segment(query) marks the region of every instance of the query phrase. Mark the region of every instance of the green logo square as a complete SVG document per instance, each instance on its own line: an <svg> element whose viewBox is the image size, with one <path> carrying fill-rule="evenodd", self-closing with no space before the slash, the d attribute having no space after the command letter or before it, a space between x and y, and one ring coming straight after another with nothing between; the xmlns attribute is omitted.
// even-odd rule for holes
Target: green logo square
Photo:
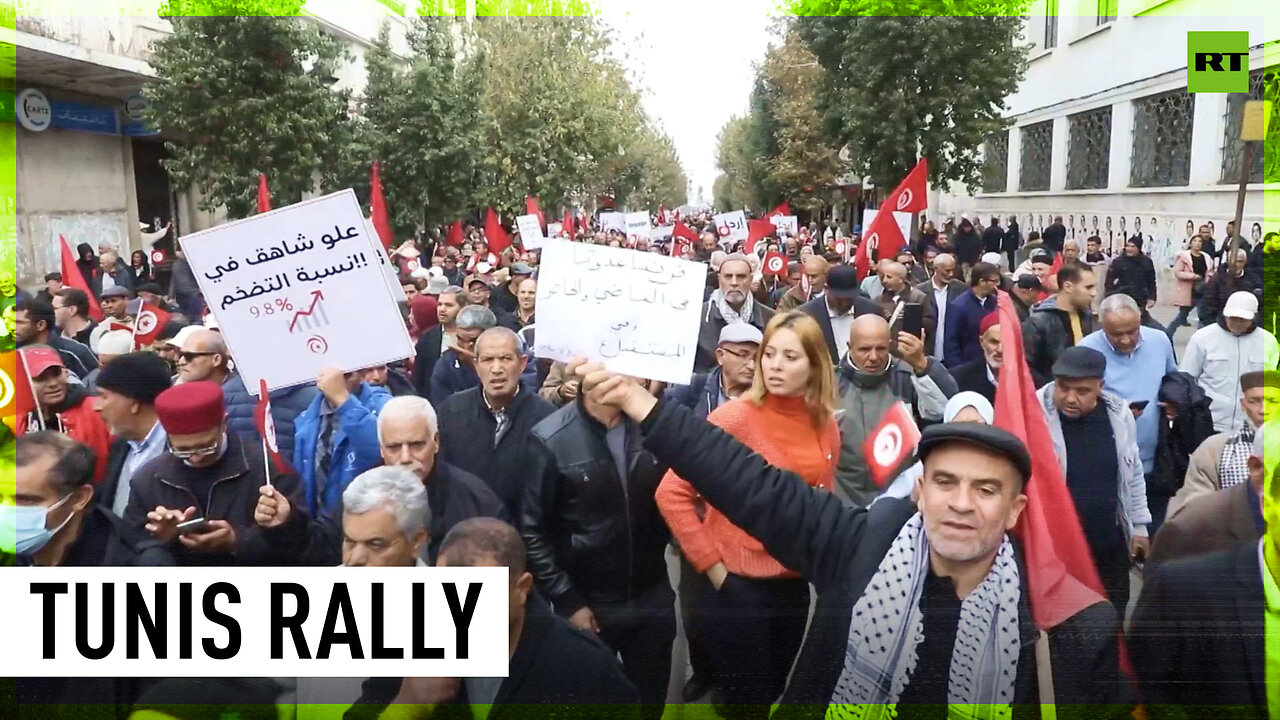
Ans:
<svg viewBox="0 0 1280 720"><path fill-rule="evenodd" d="M1189 31L1187 35L1188 93L1248 93L1249 68L1248 63L1248 31Z"/></svg>

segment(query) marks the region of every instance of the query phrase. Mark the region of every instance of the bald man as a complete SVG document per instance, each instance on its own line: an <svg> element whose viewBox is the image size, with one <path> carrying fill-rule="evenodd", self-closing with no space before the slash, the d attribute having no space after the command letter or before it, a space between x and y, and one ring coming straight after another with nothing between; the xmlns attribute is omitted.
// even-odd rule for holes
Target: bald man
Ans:
<svg viewBox="0 0 1280 720"><path fill-rule="evenodd" d="M230 368L230 355L224 340L220 332L205 329L193 333L187 338L177 356L177 363L179 382L184 383L208 380L222 385L232 375Z"/></svg>
<svg viewBox="0 0 1280 720"><path fill-rule="evenodd" d="M836 492L859 506L868 506L881 492L874 480L862 447L867 436L879 426L886 413L900 401L906 404L917 424L940 421L948 399L958 391L955 381L941 363L925 354L925 343L920 338L902 332L897 335L898 357L890 354L890 328L886 319L879 315L869 314L855 317L851 329L848 350L837 370L838 391L837 410L843 411L840 417L841 446L836 473ZM890 468L885 477L894 478L913 463L908 456L899 463L900 467Z"/></svg>
<svg viewBox="0 0 1280 720"><path fill-rule="evenodd" d="M948 308L953 301L966 291L965 283L955 279L956 263L954 256L946 253L936 255L933 264L933 275L929 281L915 286L927 298L926 316L933 318L936 333L926 336L926 343L933 356L940 359L944 351L945 317Z"/></svg>
<svg viewBox="0 0 1280 720"><path fill-rule="evenodd" d="M936 331L936 315L929 306L925 293L909 285L909 271L905 264L894 261L890 261L884 264L881 279L883 289L880 295L874 297L886 317L891 317L899 303L921 305L923 309L923 326L926 348L929 339L933 338ZM900 319L894 329L901 329Z"/></svg>
<svg viewBox="0 0 1280 720"><path fill-rule="evenodd" d="M777 312L786 312L797 309L825 290L827 277L831 265L822 257L810 254L802 260L802 274L799 282L783 295L777 306Z"/></svg>

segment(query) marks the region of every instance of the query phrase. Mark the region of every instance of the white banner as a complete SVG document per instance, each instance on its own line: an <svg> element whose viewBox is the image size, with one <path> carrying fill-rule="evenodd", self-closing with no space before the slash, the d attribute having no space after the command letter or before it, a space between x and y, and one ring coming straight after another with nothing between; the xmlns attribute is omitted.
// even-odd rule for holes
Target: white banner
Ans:
<svg viewBox="0 0 1280 720"><path fill-rule="evenodd" d="M773 225L777 228L780 233L785 233L791 236L797 235L798 231L798 217L793 215L791 216L774 216L769 218Z"/></svg>
<svg viewBox="0 0 1280 720"><path fill-rule="evenodd" d="M895 212L893 214L895 220L901 231L906 242L910 243L912 235L911 236L913 213ZM869 230L878 212L877 209L868 208L863 211L862 234L864 237Z"/></svg>
<svg viewBox="0 0 1280 720"><path fill-rule="evenodd" d="M500 677L508 676L508 570L504 568L384 568L232 567L102 568L6 568L0 588L0 606L22 620L6 627L5 651L0 654L0 674L9 677Z"/></svg>
<svg viewBox="0 0 1280 720"><path fill-rule="evenodd" d="M626 234L629 242L634 244L639 239L649 240L650 236L650 221L649 214L643 211L626 213L625 217L626 225Z"/></svg>
<svg viewBox="0 0 1280 720"><path fill-rule="evenodd" d="M256 388L263 377L271 390L313 380L323 368L335 365L348 372L413 356L413 347L379 258L379 240L368 231L354 192L349 189L183 237L179 240L205 299L219 325L247 387Z"/></svg>
<svg viewBox="0 0 1280 720"><path fill-rule="evenodd" d="M543 248L537 294L538 322L536 356L564 361L580 356L604 362L610 369L624 374L686 385L692 376L706 276L706 265L633 250L551 240Z"/></svg>
<svg viewBox="0 0 1280 720"><path fill-rule="evenodd" d="M618 212L601 212L599 216L600 227L601 231L607 232L611 230L616 230L624 234L626 233L626 214Z"/></svg>
<svg viewBox="0 0 1280 720"><path fill-rule="evenodd" d="M526 249L534 249L541 246L543 239L542 229L537 215L521 215L516 218L516 224L522 246Z"/></svg>
<svg viewBox="0 0 1280 720"><path fill-rule="evenodd" d="M745 241L749 238L749 234L744 211L739 211L714 215L714 224L721 241L728 240L732 242Z"/></svg>
<svg viewBox="0 0 1280 720"><path fill-rule="evenodd" d="M668 225L664 226L657 226L650 229L650 238L654 241L664 241L668 239L673 235L674 229L674 225Z"/></svg>

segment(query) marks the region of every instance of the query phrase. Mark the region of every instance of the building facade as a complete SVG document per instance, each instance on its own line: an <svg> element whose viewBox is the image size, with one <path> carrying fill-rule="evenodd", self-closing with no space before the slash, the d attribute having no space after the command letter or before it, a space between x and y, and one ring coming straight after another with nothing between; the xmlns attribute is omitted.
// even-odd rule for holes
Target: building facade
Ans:
<svg viewBox="0 0 1280 720"><path fill-rule="evenodd" d="M16 206L17 236L16 263L21 286L37 285L45 273L59 269L59 243L63 238L73 247L86 242L96 251L103 242L118 248L126 259L132 250L147 249L141 225L160 227L171 221L177 234L187 234L211 227L225 219L221 214L198 210L198 193L174 189L160 163L166 156L163 128L157 133L141 123L139 90L154 74L149 61L151 44L171 32L171 24L154 13L161 3L153 0L151 14L123 15L94 14L83 8L73 9L64 1L27 2L14 31L0 30L16 48L18 96ZM397 0L309 0L305 9L311 20L344 43L354 59L337 71L335 87L361 92L366 76L364 57L383 22L391 22L393 51L407 55L405 9ZM155 243L171 255L175 233Z"/></svg>
<svg viewBox="0 0 1280 720"><path fill-rule="evenodd" d="M1280 26L1263 22L1267 0L1235 0L1229 5L1234 17L1217 16L1223 5L1209 0L1035 0L1024 30L1024 40L1033 44L1026 77L1008 103L1012 129L988 139L983 148L985 169L983 187L970 194L961 187L938 193L935 207L943 218L966 213L986 224L993 217L1017 216L1023 234L1051 225L1053 216L1062 215L1070 239L1099 235L1104 246L1119 251L1125 239L1139 233L1158 267L1166 267L1200 224L1210 224L1219 240L1235 213L1243 146L1238 139L1245 99L1262 99L1264 83L1275 83L1280 69ZM1187 93L1187 31L1249 31L1250 95ZM1274 196L1280 185L1264 183L1262 143L1255 143L1241 234L1252 243L1264 233L1264 193Z"/></svg>

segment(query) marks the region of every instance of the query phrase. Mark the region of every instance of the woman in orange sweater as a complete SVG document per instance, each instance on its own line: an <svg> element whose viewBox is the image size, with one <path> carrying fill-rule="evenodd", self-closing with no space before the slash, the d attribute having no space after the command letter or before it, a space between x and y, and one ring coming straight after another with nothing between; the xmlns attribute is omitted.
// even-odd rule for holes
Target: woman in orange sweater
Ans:
<svg viewBox="0 0 1280 720"><path fill-rule="evenodd" d="M770 706L780 695L803 636L809 605L809 584L769 555L759 542L729 521L713 507L705 507L691 484L669 471L656 492L657 504L691 566L701 574L691 610L714 666L719 710L725 718L766 717ZM753 387L739 398L722 405L708 416L708 421L724 429L774 465L795 472L814 487L832 490L840 438L833 412L835 405L834 372L819 324L802 312L775 315L766 328L756 361Z"/></svg>

